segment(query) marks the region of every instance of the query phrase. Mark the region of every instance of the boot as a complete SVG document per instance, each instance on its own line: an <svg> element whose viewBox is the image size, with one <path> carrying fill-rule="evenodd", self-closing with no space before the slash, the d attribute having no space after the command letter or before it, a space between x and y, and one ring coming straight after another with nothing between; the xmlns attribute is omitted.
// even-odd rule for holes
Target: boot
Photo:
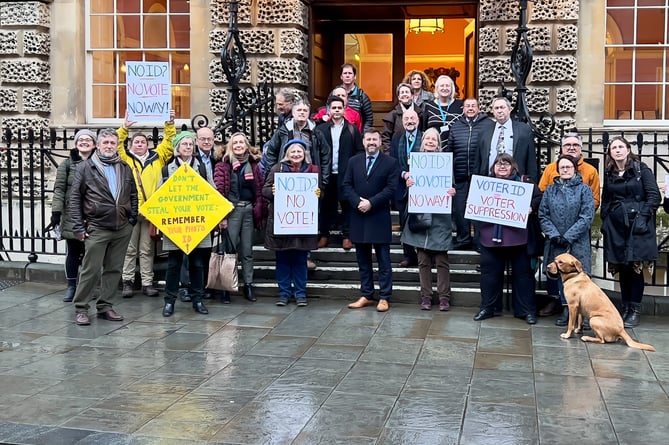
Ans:
<svg viewBox="0 0 669 445"><path fill-rule="evenodd" d="M421 299L421 305L420 303L421 310L431 310L432 300L431 296L422 296Z"/></svg>
<svg viewBox="0 0 669 445"><path fill-rule="evenodd" d="M252 284L245 284L244 287L244 297L248 300L252 302L258 301L255 295L254 289Z"/></svg>
<svg viewBox="0 0 669 445"><path fill-rule="evenodd" d="M558 326L567 326L569 319L569 310L567 305L565 305L564 304L562 313L560 317L555 321L555 325Z"/></svg>
<svg viewBox="0 0 669 445"><path fill-rule="evenodd" d="M76 292L76 287L77 286L68 284L68 286L65 291L64 294L63 298L63 302L72 302L74 296Z"/></svg>
<svg viewBox="0 0 669 445"><path fill-rule="evenodd" d="M629 307L630 307L629 314L624 320L624 328L632 328L638 326L640 322L641 308L641 303L631 303Z"/></svg>
<svg viewBox="0 0 669 445"><path fill-rule="evenodd" d="M133 281L124 281L123 283L122 296L124 298L132 298L134 293Z"/></svg>
<svg viewBox="0 0 669 445"><path fill-rule="evenodd" d="M621 317L623 320L624 321L630 316L631 312L631 306L629 302L623 302L622 305L622 310Z"/></svg>
<svg viewBox="0 0 669 445"><path fill-rule="evenodd" d="M230 304L231 302L230 295L228 291L222 291L220 294L220 300L222 304Z"/></svg>
<svg viewBox="0 0 669 445"><path fill-rule="evenodd" d="M439 310L442 311L449 311L450 307L450 301L449 297L445 296L447 297L440 297L439 300Z"/></svg>

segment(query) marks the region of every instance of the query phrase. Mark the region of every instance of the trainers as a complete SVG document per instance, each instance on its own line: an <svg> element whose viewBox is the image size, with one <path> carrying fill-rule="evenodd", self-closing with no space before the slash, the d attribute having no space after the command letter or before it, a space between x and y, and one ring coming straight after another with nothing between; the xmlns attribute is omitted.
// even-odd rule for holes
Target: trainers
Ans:
<svg viewBox="0 0 669 445"><path fill-rule="evenodd" d="M431 310L432 300L431 296L422 296L421 299L421 305L420 303L421 310Z"/></svg>
<svg viewBox="0 0 669 445"><path fill-rule="evenodd" d="M308 305L307 300L305 297L301 297L303 298L298 298L296 299L296 303L298 307L303 307Z"/></svg>
<svg viewBox="0 0 669 445"><path fill-rule="evenodd" d="M123 283L122 296L124 298L132 298L134 293L133 281L124 281Z"/></svg>
<svg viewBox="0 0 669 445"><path fill-rule="evenodd" d="M279 297L276 302L275 304L278 306L286 306L288 303L288 298L286 297Z"/></svg>
<svg viewBox="0 0 669 445"><path fill-rule="evenodd" d="M142 289L143 294L150 297L155 297L159 295L159 291L152 285L147 285L149 286L143 286Z"/></svg>

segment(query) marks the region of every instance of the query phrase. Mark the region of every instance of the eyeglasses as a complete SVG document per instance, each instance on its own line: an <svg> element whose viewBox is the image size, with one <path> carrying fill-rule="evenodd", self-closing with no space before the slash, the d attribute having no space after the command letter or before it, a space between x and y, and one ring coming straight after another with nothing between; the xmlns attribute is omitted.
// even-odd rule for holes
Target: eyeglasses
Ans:
<svg viewBox="0 0 669 445"><path fill-rule="evenodd" d="M77 140L77 145L93 145L94 143L92 139L81 139L81 138Z"/></svg>
<svg viewBox="0 0 669 445"><path fill-rule="evenodd" d="M562 166L558 166L559 170L573 170L574 168L574 166L572 165L564 165Z"/></svg>
<svg viewBox="0 0 669 445"><path fill-rule="evenodd" d="M506 161L497 161L495 164L501 167L510 167L511 165L512 164Z"/></svg>
<svg viewBox="0 0 669 445"><path fill-rule="evenodd" d="M577 143L569 144L571 143L567 143L562 145L563 148L581 148L582 146L582 145Z"/></svg>
<svg viewBox="0 0 669 445"><path fill-rule="evenodd" d="M215 140L212 138L198 137L197 140L203 142L212 142Z"/></svg>

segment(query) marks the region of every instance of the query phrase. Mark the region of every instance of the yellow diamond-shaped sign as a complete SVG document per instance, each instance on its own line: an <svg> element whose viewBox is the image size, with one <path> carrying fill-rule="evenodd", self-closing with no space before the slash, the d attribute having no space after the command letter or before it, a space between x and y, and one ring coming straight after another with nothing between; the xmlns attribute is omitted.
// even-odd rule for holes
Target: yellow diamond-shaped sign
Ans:
<svg viewBox="0 0 669 445"><path fill-rule="evenodd" d="M148 200L140 207L140 212L183 251L188 254L194 249L233 208L233 205L214 188L195 170L186 164L182 164Z"/></svg>

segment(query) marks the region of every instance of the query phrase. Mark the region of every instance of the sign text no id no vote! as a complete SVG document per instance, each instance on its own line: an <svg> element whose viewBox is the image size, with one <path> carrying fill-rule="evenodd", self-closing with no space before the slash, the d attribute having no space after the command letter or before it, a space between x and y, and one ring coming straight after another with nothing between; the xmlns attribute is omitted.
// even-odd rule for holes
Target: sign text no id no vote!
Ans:
<svg viewBox="0 0 669 445"><path fill-rule="evenodd" d="M186 164L182 164L148 200L140 207L140 213L160 229L162 233L175 243L181 250L188 254L194 249L233 208L233 205L214 188L196 171Z"/></svg>

